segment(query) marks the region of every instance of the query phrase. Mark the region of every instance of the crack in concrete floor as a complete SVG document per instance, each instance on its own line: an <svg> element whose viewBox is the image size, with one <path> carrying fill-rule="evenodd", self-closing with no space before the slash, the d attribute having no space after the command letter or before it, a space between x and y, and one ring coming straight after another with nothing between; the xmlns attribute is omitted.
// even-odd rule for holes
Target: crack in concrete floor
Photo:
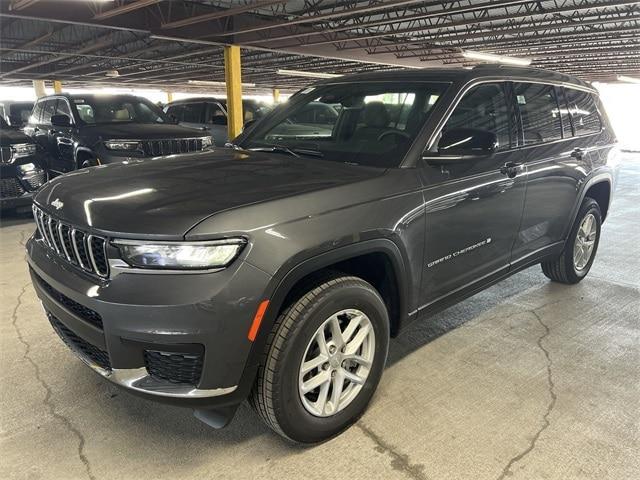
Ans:
<svg viewBox="0 0 640 480"><path fill-rule="evenodd" d="M78 456L83 465L90 480L97 480L92 471L90 462L84 451L86 441L83 434L75 427L67 417L57 412L52 399L52 391L50 387L42 377L39 365L35 361L30 355L31 350L31 346L24 336L17 322L18 318L18 311L22 305L22 299L32 282L30 282L23 286L18 297L11 316L11 322L18 339L26 347L22 358L29 362L33 368L36 380L41 384L45 391L45 396L43 403L47 408L51 416L57 419L72 433L77 436L79 441L77 450Z"/></svg>

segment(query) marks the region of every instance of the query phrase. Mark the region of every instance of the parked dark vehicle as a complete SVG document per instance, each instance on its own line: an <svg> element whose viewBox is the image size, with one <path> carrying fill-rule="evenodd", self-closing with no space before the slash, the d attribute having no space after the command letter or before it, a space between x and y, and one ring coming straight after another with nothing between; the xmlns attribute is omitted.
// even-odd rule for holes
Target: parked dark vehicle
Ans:
<svg viewBox="0 0 640 480"><path fill-rule="evenodd" d="M226 99L218 99L211 97L202 97L198 98L190 98L172 102L164 106L164 112L185 126L207 130L213 138L216 146L224 146L229 140L228 135L227 108ZM271 111L271 107L255 100L243 99L243 120L245 124L255 122Z"/></svg>
<svg viewBox="0 0 640 480"><path fill-rule="evenodd" d="M532 265L541 264L546 276L569 285L582 281L592 265L612 195L617 157L616 139L594 88L578 79L542 70L491 66L467 70L428 70L374 73L331 79L303 90L236 139L236 147L182 160L169 158L84 170L49 182L35 198L38 230L26 245L33 283L54 329L87 365L114 383L145 397L195 408L197 416L212 425L223 426L246 397L269 426L286 438L310 444L338 435L361 415L375 391L386 361L389 340L411 322L430 315ZM312 102L342 105L329 137L271 143L268 136Z"/></svg>
<svg viewBox="0 0 640 480"><path fill-rule="evenodd" d="M17 129L22 128L31 114L35 102L23 101L18 101L4 100L0 102L0 118L4 119L5 123L10 127Z"/></svg>
<svg viewBox="0 0 640 480"><path fill-rule="evenodd" d="M23 133L11 127L0 116L0 210L18 209L25 208L27 212L32 202L32 194L47 181L47 173L44 167L41 154L32 140Z"/></svg>
<svg viewBox="0 0 640 480"><path fill-rule="evenodd" d="M24 129L48 154L49 169L57 173L69 172L76 169L133 159L197 152L212 149L212 137L204 132L178 125L151 102L143 98L130 95L75 95L61 94L40 98L36 103L28 123Z"/></svg>

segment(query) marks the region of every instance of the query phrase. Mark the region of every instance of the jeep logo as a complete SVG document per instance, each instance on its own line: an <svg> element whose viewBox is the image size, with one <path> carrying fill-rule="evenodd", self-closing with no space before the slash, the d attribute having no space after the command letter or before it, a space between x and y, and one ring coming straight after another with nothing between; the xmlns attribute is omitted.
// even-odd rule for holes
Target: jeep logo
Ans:
<svg viewBox="0 0 640 480"><path fill-rule="evenodd" d="M64 203L60 200L57 197L52 203L51 201L51 205L57 209L55 210L60 210L64 205Z"/></svg>

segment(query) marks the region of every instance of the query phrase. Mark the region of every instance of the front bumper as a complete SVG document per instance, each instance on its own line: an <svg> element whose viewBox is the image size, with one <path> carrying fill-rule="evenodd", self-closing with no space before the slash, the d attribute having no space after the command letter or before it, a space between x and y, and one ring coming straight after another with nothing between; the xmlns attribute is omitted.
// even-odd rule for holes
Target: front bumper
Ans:
<svg viewBox="0 0 640 480"><path fill-rule="evenodd" d="M33 195L48 179L46 171L39 166L39 163L31 157L27 157L14 163L0 166L0 209L6 209L23 207L31 205ZM36 165L34 169L28 172L23 173L18 170L18 166L31 162Z"/></svg>
<svg viewBox="0 0 640 480"><path fill-rule="evenodd" d="M169 274L121 273L106 281L86 274L56 255L34 236L27 243L28 260L34 287L55 330L80 359L103 377L133 393L168 403L197 408L211 408L239 405L249 393L255 373L255 367L246 363L253 345L246 336L270 277L260 270L240 260L221 272L200 274Z"/></svg>

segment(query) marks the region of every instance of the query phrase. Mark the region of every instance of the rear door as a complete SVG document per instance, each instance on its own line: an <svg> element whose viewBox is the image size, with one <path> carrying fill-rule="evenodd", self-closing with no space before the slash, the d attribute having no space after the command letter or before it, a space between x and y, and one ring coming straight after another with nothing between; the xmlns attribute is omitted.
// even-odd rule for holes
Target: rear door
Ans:
<svg viewBox="0 0 640 480"><path fill-rule="evenodd" d="M480 83L466 92L445 124L443 131L460 128L470 128L492 132L497 136L499 144L495 153L488 157L442 166L433 166L425 163L422 169L426 186L424 191L426 210L426 241L422 305L427 309L438 301L457 292L478 287L507 272L510 264L512 246L520 224L525 194L526 177L521 154L517 149L516 120L510 84L506 82Z"/></svg>
<svg viewBox="0 0 640 480"><path fill-rule="evenodd" d="M571 215L581 183L591 168L590 159L593 149L588 142L582 142L574 134L573 122L577 126L585 120L581 113L590 110L583 103L584 94L588 96L588 92L578 92L575 105L568 107L564 97L563 87L537 83L517 82L514 86L519 114L523 157L527 167L527 192L521 228L514 244L513 263L524 262L540 255L560 248L571 224ZM568 96L573 99L576 95L572 93ZM600 132L598 123L596 130Z"/></svg>

